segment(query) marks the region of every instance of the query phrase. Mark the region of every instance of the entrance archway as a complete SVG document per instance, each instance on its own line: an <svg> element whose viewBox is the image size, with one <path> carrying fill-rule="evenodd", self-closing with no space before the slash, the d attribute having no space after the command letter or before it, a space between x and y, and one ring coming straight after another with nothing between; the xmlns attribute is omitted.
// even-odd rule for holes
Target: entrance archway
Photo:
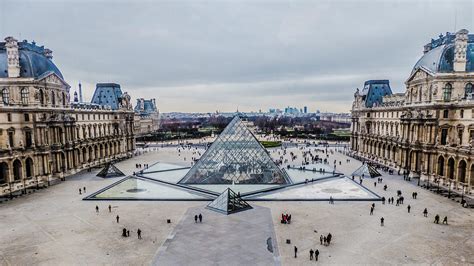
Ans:
<svg viewBox="0 0 474 266"><path fill-rule="evenodd" d="M28 157L25 162L26 178L29 178L34 176L34 165L33 160L29 157Z"/></svg>
<svg viewBox="0 0 474 266"><path fill-rule="evenodd" d="M20 160L16 159L13 163L13 176L15 181L20 180L21 180L22 176L22 164Z"/></svg>

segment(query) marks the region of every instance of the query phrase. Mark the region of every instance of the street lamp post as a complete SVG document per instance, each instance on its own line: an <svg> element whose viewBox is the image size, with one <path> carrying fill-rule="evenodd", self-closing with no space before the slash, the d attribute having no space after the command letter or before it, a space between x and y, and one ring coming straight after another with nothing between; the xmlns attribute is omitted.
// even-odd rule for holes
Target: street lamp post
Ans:
<svg viewBox="0 0 474 266"><path fill-rule="evenodd" d="M464 197L464 188L465 184L463 183L461 183L462 189L461 204L462 204L464 200L463 195Z"/></svg>

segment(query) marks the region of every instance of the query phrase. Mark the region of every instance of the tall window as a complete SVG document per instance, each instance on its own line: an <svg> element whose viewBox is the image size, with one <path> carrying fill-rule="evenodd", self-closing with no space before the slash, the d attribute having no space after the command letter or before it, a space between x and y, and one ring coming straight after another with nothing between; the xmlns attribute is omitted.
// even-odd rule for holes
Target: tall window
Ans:
<svg viewBox="0 0 474 266"><path fill-rule="evenodd" d="M31 131L25 131L25 146L27 147L31 147L32 145L32 136Z"/></svg>
<svg viewBox="0 0 474 266"><path fill-rule="evenodd" d="M465 98L472 98L473 87L472 83L468 83L467 85L466 83L465 90Z"/></svg>
<svg viewBox="0 0 474 266"><path fill-rule="evenodd" d="M447 143L447 141L448 129L444 128L446 129L442 129L441 136L441 145L446 145Z"/></svg>
<svg viewBox="0 0 474 266"><path fill-rule="evenodd" d="M461 145L464 143L462 142L463 136L463 129L458 129L458 134L459 144Z"/></svg>
<svg viewBox="0 0 474 266"><path fill-rule="evenodd" d="M5 105L9 104L10 96L9 90L10 89L7 88L3 89L1 95L2 93L2 100Z"/></svg>
<svg viewBox="0 0 474 266"><path fill-rule="evenodd" d="M443 110L443 118L448 118L449 116L449 110Z"/></svg>
<svg viewBox="0 0 474 266"><path fill-rule="evenodd" d="M14 132L12 131L8 131L8 137L10 148L13 148L14 146Z"/></svg>
<svg viewBox="0 0 474 266"><path fill-rule="evenodd" d="M21 89L21 98L22 104L26 105L27 104L28 104L29 95L29 91L27 87Z"/></svg>
<svg viewBox="0 0 474 266"><path fill-rule="evenodd" d="M452 89L452 85L449 83L447 83L444 88L443 91L443 100L446 101L450 101L451 99Z"/></svg>

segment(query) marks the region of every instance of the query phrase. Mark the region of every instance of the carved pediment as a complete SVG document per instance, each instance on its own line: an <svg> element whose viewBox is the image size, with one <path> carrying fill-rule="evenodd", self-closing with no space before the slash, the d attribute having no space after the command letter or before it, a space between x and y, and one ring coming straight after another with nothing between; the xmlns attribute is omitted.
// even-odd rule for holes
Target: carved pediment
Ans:
<svg viewBox="0 0 474 266"><path fill-rule="evenodd" d="M38 78L40 81L44 81L48 83L60 85L64 86L68 89L70 88L69 84L60 77L55 73L53 72L49 72Z"/></svg>
<svg viewBox="0 0 474 266"><path fill-rule="evenodd" d="M424 68L420 67L414 72L410 75L406 82L410 82L414 80L423 79L424 79L430 76L433 76L433 74L428 71Z"/></svg>

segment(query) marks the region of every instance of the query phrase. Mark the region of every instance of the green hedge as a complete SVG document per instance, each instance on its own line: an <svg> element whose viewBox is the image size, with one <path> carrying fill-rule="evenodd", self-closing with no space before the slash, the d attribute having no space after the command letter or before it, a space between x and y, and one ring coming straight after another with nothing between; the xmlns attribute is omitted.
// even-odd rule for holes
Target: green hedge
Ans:
<svg viewBox="0 0 474 266"><path fill-rule="evenodd" d="M261 141L261 144L266 148L280 147L282 145L281 141Z"/></svg>

